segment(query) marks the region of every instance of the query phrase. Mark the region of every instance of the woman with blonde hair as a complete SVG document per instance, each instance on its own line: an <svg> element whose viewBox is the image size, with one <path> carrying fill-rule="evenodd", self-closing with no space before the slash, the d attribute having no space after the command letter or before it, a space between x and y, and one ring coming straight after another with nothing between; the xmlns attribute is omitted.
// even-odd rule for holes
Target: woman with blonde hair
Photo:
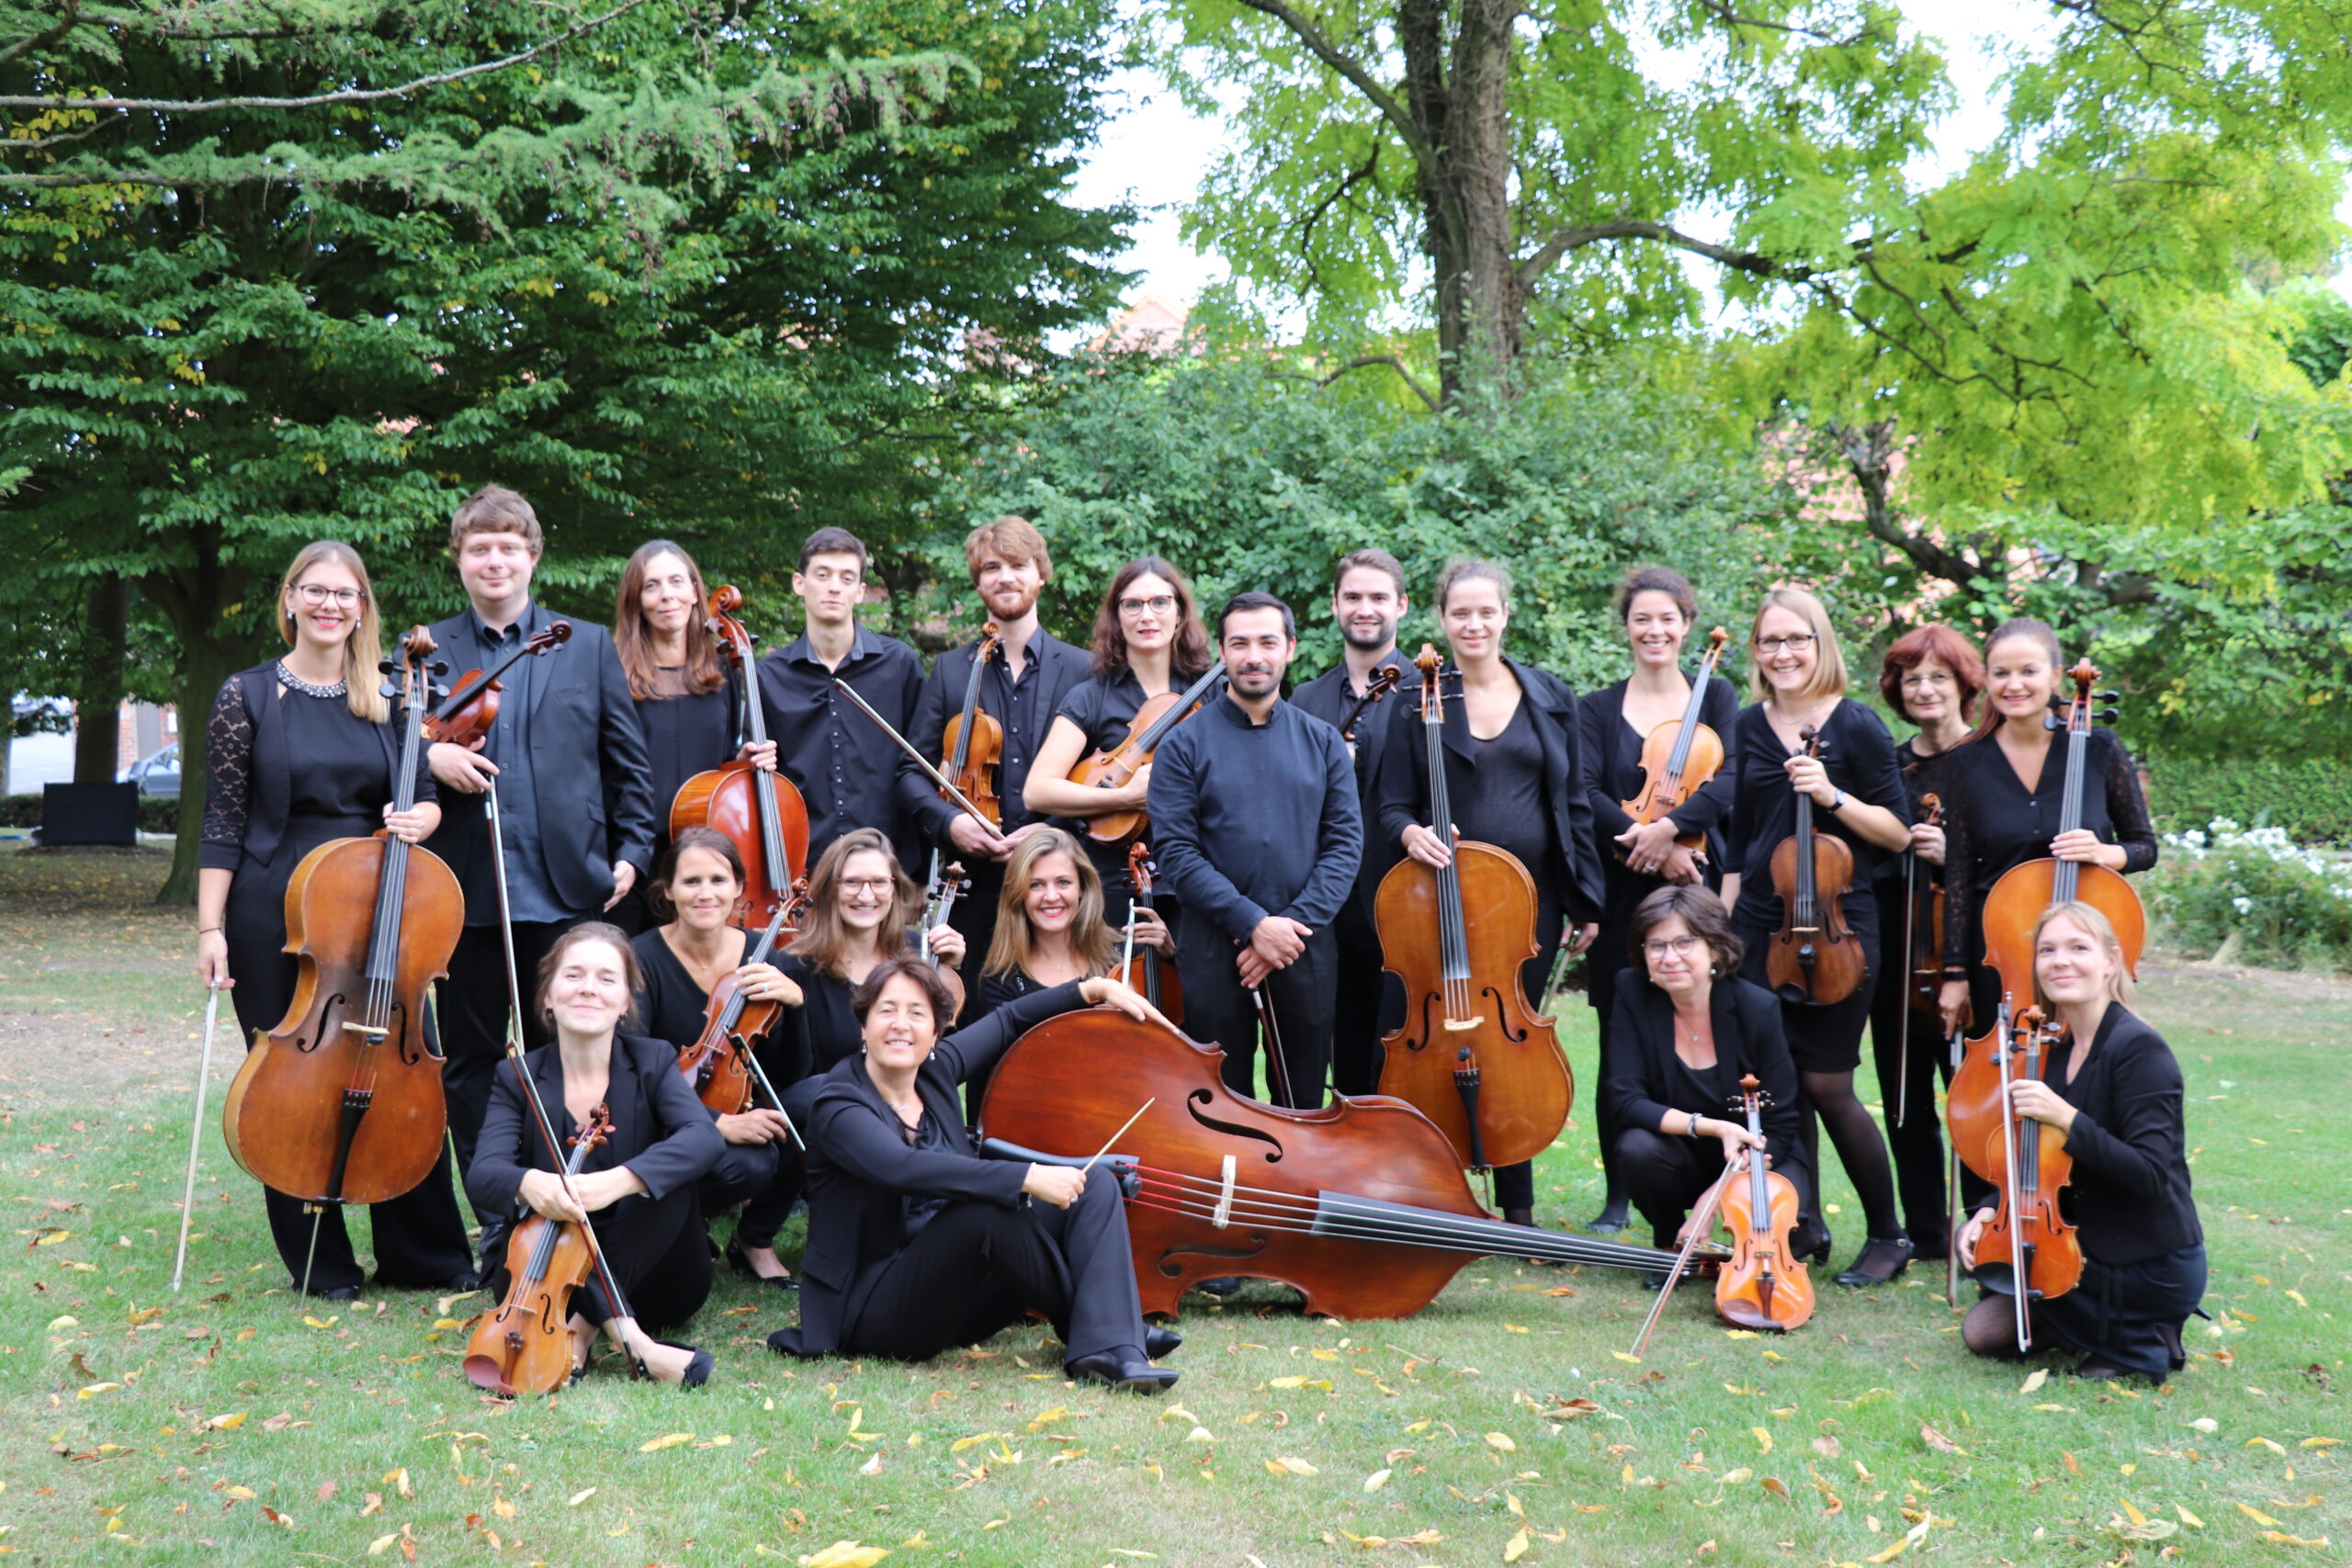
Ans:
<svg viewBox="0 0 2352 1568"><path fill-rule="evenodd" d="M1888 728L1870 708L1847 697L1847 668L1826 613L1813 593L1783 585L1764 594L1749 636L1752 702L1736 722L1738 776L1731 840L1742 848L1733 915L1747 979L1769 989L1769 942L1784 915L1770 870L1774 852L1794 830L1797 798L1810 798L1815 832L1842 840L1852 853L1853 874L1841 903L1846 923L1872 972L1878 960L1880 917L1872 889L1881 857L1901 852L1910 841L1908 800ZM1883 1285L1905 1269L1914 1248L1900 1222L1887 1145L1853 1087L1874 990L1868 971L1851 996L1820 1006L1801 996L1781 995L1785 1034L1799 1074L1805 1166L1817 1179L1805 1186L1796 1250L1819 1259L1831 1247L1817 1193L1819 1124L1824 1122L1864 1211L1868 1239L1859 1258L1837 1280L1849 1286ZM1807 754L1800 737L1808 727L1816 733L1818 755Z"/></svg>
<svg viewBox="0 0 2352 1568"><path fill-rule="evenodd" d="M981 972L973 1021L1016 998L1073 980L1111 974L1118 963L1124 931L1105 921L1103 888L1098 874L1073 836L1060 828L1041 827L1017 847L1007 863L991 944ZM1170 954L1173 948L1167 928L1149 908L1137 904L1131 910L1137 947Z"/></svg>
<svg viewBox="0 0 2352 1568"><path fill-rule="evenodd" d="M346 543L319 540L296 554L276 597L276 622L288 651L223 682L203 741L207 795L199 854L197 967L207 985L226 989L247 1043L278 1024L293 998L300 961L286 951L285 896L293 870L311 850L333 840L387 831L414 845L434 832L442 816L430 773L419 766L413 808L394 811L402 719L383 694L378 612L364 562ZM416 1190L370 1209L379 1283L420 1289L470 1289L474 1279L446 1155ZM270 1190L265 1199L272 1235L291 1278L325 1300L354 1300L365 1279L336 1206L314 1217L296 1199Z"/></svg>

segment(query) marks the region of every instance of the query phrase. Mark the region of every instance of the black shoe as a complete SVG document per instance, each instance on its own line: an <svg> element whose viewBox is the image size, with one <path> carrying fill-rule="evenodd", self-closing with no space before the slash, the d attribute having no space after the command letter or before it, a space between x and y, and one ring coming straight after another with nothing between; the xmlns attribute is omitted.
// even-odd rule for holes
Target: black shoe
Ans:
<svg viewBox="0 0 2352 1568"><path fill-rule="evenodd" d="M1833 1238L1826 1226L1817 1220L1801 1222L1792 1234L1791 1247L1792 1254L1801 1261L1815 1266L1826 1263L1830 1256Z"/></svg>
<svg viewBox="0 0 2352 1568"><path fill-rule="evenodd" d="M666 1348L693 1350L693 1359L680 1379L680 1386L690 1389L707 1385L716 1367L713 1359L707 1350L674 1341L656 1340Z"/></svg>
<svg viewBox="0 0 2352 1568"><path fill-rule="evenodd" d="M1589 1234L1599 1235L1611 1235L1622 1233L1630 1228L1630 1216L1627 1203L1622 1200L1605 1204L1603 1210L1587 1223L1583 1228Z"/></svg>
<svg viewBox="0 0 2352 1568"><path fill-rule="evenodd" d="M1175 1370L1157 1368L1125 1348L1080 1358L1066 1363L1065 1371L1077 1381L1100 1382L1120 1391L1156 1395L1175 1384L1180 1375Z"/></svg>
<svg viewBox="0 0 2352 1568"><path fill-rule="evenodd" d="M1669 1273L1666 1270L1655 1270L1645 1273L1640 1283L1645 1291L1655 1293L1663 1291L1668 1282Z"/></svg>
<svg viewBox="0 0 2352 1568"><path fill-rule="evenodd" d="M356 1283L315 1289L310 1292L312 1297L322 1302L334 1303L345 1303L356 1301L360 1293L360 1288Z"/></svg>
<svg viewBox="0 0 2352 1568"><path fill-rule="evenodd" d="M724 1252L725 1258L738 1273L781 1290L796 1291L799 1288L797 1277L791 1274L771 1275L760 1273L749 1258L739 1239L731 1235Z"/></svg>
<svg viewBox="0 0 2352 1568"><path fill-rule="evenodd" d="M1837 1284L1852 1287L1871 1287L1889 1283L1907 1269L1915 1249L1908 1237L1884 1238L1869 1238L1852 1266L1834 1278Z"/></svg>
<svg viewBox="0 0 2352 1568"><path fill-rule="evenodd" d="M1232 1294L1240 1288L1241 1280L1238 1277L1225 1276L1204 1279L1196 1282L1189 1289L1215 1298L1222 1298Z"/></svg>
<svg viewBox="0 0 2352 1568"><path fill-rule="evenodd" d="M1148 1359L1157 1361L1173 1353L1183 1345L1183 1337L1176 1330L1157 1325L1147 1325L1143 1348Z"/></svg>

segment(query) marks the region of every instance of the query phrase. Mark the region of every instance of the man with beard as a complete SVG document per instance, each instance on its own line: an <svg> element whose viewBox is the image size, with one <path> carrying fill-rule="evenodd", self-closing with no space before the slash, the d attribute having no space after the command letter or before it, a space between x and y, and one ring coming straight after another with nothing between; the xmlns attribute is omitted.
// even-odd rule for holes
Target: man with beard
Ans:
<svg viewBox="0 0 2352 1568"><path fill-rule="evenodd" d="M902 809L943 860L962 862L972 884L955 907L951 923L967 937L967 951L984 963L993 938L1004 860L1045 818L1027 811L1022 797L1034 758L1067 692L1087 675L1089 654L1051 636L1041 627L1035 605L1053 568L1046 542L1036 528L1018 516L1006 515L972 530L965 543L967 569L986 615L996 624L1001 646L979 676L977 709L996 720L1003 733L993 791L1001 802L1001 824L992 825L951 804L910 761L899 769L899 788ZM978 640L941 653L921 695L908 739L946 771L945 726L960 715L971 682Z"/></svg>
<svg viewBox="0 0 2352 1568"><path fill-rule="evenodd" d="M1336 570L1331 611L1342 637L1343 661L1296 689L1292 699L1300 709L1343 730L1353 717L1352 745L1359 804L1369 821L1371 798L1389 727L1385 721L1393 701L1411 702L1420 673L1396 649L1396 627L1409 607L1402 568L1392 554L1369 547L1344 556ZM1368 840L1354 889L1334 922L1337 977L1331 1065L1332 1089L1341 1095L1366 1095L1378 1091L1384 1014L1401 1011L1401 988L1383 974L1382 952L1372 915L1374 897L1389 858L1376 853ZM1364 703L1367 687L1376 671L1396 669L1399 682L1394 694Z"/></svg>
<svg viewBox="0 0 2352 1568"><path fill-rule="evenodd" d="M1217 643L1227 675L1226 691L1159 743L1148 788L1148 807L1164 878L1182 905L1185 925L1178 958L1189 1034L1224 1049L1224 1081L1237 1092L1252 1096L1261 989L1272 1012L1268 1076L1272 1100L1303 1109L1320 1106L1329 1061L1336 975L1334 919L1353 891L1363 838L1353 768L1337 729L1281 699L1283 682L1296 646L1291 608L1272 594L1251 592L1229 599L1219 615Z"/></svg>

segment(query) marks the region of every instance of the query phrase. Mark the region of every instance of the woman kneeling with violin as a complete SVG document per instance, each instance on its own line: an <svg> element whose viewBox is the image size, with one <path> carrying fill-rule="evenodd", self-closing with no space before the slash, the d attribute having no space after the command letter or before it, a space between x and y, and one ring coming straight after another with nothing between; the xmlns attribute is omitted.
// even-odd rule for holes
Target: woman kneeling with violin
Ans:
<svg viewBox="0 0 2352 1568"><path fill-rule="evenodd" d="M593 921L566 931L541 964L537 998L556 1038L523 1059L564 1148L547 1147L527 1092L511 1071L498 1076L466 1183L469 1199L485 1220L482 1256L497 1269L485 1281L503 1298L514 1282L508 1237L525 1208L555 1223L589 1224L623 1300L614 1302L599 1269L571 1296L569 1314L576 1366L583 1368L597 1326L617 1344L643 1376L698 1387L712 1371L708 1352L653 1337L649 1330L684 1322L709 1294L712 1269L696 1201L696 1187L726 1146L707 1112L676 1068L676 1049L662 1040L617 1032L630 1015L639 975L628 936L616 927ZM568 1181L563 1176L571 1143L603 1112L610 1113L610 1140L592 1152Z"/></svg>
<svg viewBox="0 0 2352 1568"><path fill-rule="evenodd" d="M1702 886L1665 886L1637 905L1630 927L1631 968L1620 972L1605 1052L1603 1092L1619 1132L1614 1161L1634 1204L1650 1223L1657 1247L1676 1247L1689 1213L1742 1149L1761 1145L1772 1166L1802 1185L1796 1073L1784 1035L1779 1000L1738 974L1743 951L1719 897ZM1762 1139L1726 1113L1740 1102L1740 1080L1754 1075L1763 1094ZM1661 1272L1646 1281L1655 1289L1666 1281Z"/></svg>
<svg viewBox="0 0 2352 1568"><path fill-rule="evenodd" d="M2083 1257L2079 1283L2065 1294L2030 1302L2030 1323L2037 1345L2048 1335L2083 1353L2076 1375L2098 1380L2137 1375L2160 1383L2186 1362L2179 1330L2205 1292L2207 1259L2186 1156L2183 1076L2165 1040L2127 1008L2131 987L2118 938L2106 917L2086 903L2066 902L2052 906L2038 921L2033 941L2036 1001L2065 1025L2061 1046L2045 1059L2042 1078L2016 1081L2009 1089L2012 1111L2058 1132L2072 1163L2072 1180L2059 1194ZM1989 1357L2018 1354L2013 1302L1989 1293L1963 1319L1962 1337L1971 1352ZM1959 1235L1960 1258L1972 1269L2000 1199L1986 1198Z"/></svg>
<svg viewBox="0 0 2352 1568"><path fill-rule="evenodd" d="M853 997L864 1046L820 1079L806 1130L809 1145L809 1242L802 1261L801 1326L771 1336L770 1346L792 1355L870 1354L916 1360L985 1339L1034 1308L1046 1314L1065 1348L1065 1369L1073 1378L1156 1393L1177 1380L1148 1359L1176 1348L1175 1335L1143 1324L1122 1195L1111 1169L985 1159L973 1155L958 1105L958 1086L994 1063L1018 1037L1047 1018L1103 1002L1134 1018L1166 1021L1133 991L1105 977L1083 978L1012 1000L977 1024L940 1039L938 1022L954 1015L955 998L938 970L915 957L877 964Z"/></svg>

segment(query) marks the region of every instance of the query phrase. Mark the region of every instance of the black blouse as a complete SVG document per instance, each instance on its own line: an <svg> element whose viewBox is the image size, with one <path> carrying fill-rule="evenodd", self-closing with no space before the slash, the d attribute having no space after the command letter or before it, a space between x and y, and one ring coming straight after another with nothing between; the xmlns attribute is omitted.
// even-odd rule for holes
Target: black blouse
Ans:
<svg viewBox="0 0 2352 1568"><path fill-rule="evenodd" d="M399 704L383 724L374 724L352 715L345 697L321 698L277 685L274 662L232 676L220 688L208 726L205 747L207 796L201 829L199 865L233 871L248 859L267 865L292 817L353 818L376 823L393 798L392 779L401 737ZM419 804L438 799L420 746L415 796Z"/></svg>
<svg viewBox="0 0 2352 1568"><path fill-rule="evenodd" d="M1633 826L1621 802L1638 797L1646 782L1639 762L1646 738L1635 733L1623 719L1623 702L1629 681L1620 681L1611 686L1587 694L1579 702L1580 757L1587 768L1587 788L1600 852L1612 878L1623 870L1613 841ZM1737 864L1737 846L1724 846L1722 834L1734 810L1738 767L1737 692L1726 679L1711 677L1702 704L1701 721L1715 732L1726 753L1724 765L1671 815L1680 834L1711 834L1718 852L1713 856L1719 866Z"/></svg>
<svg viewBox="0 0 2352 1568"><path fill-rule="evenodd" d="M1086 737L1089 754L1114 747L1125 738L1136 714L1148 698L1132 669L1124 668L1114 676L1091 675L1069 689L1057 710L1057 716L1069 718ZM1179 675L1179 688L1186 682Z"/></svg>
<svg viewBox="0 0 2352 1568"><path fill-rule="evenodd" d="M631 942L643 984L637 997L642 1031L682 1050L695 1043L701 1035L709 994L699 985L656 927L639 933ZM747 957L758 942L758 932L746 932L744 953Z"/></svg>
<svg viewBox="0 0 2352 1568"><path fill-rule="evenodd" d="M1467 787L1452 801L1455 824L1464 839L1489 843L1506 851L1532 870L1552 864L1551 819L1543 801L1544 757L1527 701L1522 697L1503 730L1490 739L1471 738L1475 765L1467 771Z"/></svg>
<svg viewBox="0 0 2352 1568"><path fill-rule="evenodd" d="M1742 877L1736 917L1744 926L1777 928L1783 912L1770 873L1775 848L1795 831L1795 797L1783 765L1792 753L1773 731L1762 703L1743 708L1736 723L1738 773L1731 840L1740 850ZM1821 759L1829 782L1854 800L1890 810L1906 825L1911 821L1909 800L1889 730L1876 713L1850 698L1838 701L1819 726ZM1875 921L1875 903L1871 888L1884 853L1852 829L1840 815L1816 806L1813 815L1815 830L1842 838L1852 851L1855 874L1844 904L1849 920Z"/></svg>
<svg viewBox="0 0 2352 1568"><path fill-rule="evenodd" d="M675 683L680 689L631 702L646 740L656 820L656 842L668 842L670 813L679 790L689 778L734 759L738 751L737 690L730 679L707 693L686 692L676 670L663 670L664 685Z"/></svg>
<svg viewBox="0 0 2352 1568"><path fill-rule="evenodd" d="M2067 755L2067 737L2053 734L2034 788L2028 790L1993 734L1954 748L1946 781L1947 823L1945 966L1962 973L1982 950L1977 917L1984 897L2003 874L2024 862L2045 857L2059 830ZM2113 733L2095 727L2086 734L2081 827L2124 849L2126 874L2147 870L2157 860L2158 843L2132 759Z"/></svg>
<svg viewBox="0 0 2352 1568"><path fill-rule="evenodd" d="M1702 1079L1676 1053L1673 1000L1641 972L1621 973L1604 1054L1602 1092L1620 1125L1656 1130L1668 1110L1738 1122L1742 1113L1730 1102L1744 1074L1755 1074L1765 1100L1761 1117L1770 1158L1785 1172L1799 1159L1798 1077L1785 1038L1781 1003L1770 991L1734 976L1718 978L1711 988L1710 1013L1718 1063L1714 1071Z"/></svg>

